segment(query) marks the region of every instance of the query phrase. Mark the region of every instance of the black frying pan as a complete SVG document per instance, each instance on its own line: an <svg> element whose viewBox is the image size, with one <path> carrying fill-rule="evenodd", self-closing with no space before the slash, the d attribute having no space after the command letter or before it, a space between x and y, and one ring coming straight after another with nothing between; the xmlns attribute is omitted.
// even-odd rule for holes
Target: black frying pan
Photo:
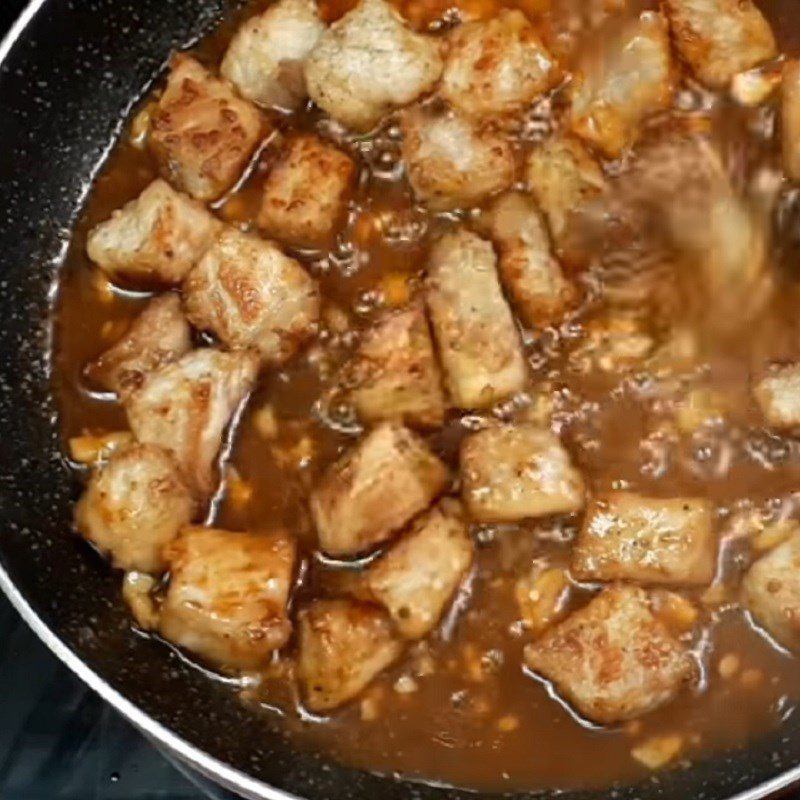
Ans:
<svg viewBox="0 0 800 800"><path fill-rule="evenodd" d="M170 649L134 634L119 600L119 580L91 550L69 533L71 508L80 488L60 457L57 422L50 390L50 311L58 269L69 244L70 231L97 172L132 102L150 86L173 49L186 47L215 24L232 4L219 0L33 0L0 51L0 315L0 586L31 626L65 663L146 734L206 775L248 797L276 800L293 795L311 800L461 800L475 795L350 770L294 748L281 734L275 720L246 711L230 693L181 661ZM564 800L669 798L673 800L751 800L774 796L800 778L800 714L793 715L782 728L745 750L726 753L637 786L596 793L566 793ZM800 7L795 0L771 0L770 16L785 47L800 39Z"/></svg>

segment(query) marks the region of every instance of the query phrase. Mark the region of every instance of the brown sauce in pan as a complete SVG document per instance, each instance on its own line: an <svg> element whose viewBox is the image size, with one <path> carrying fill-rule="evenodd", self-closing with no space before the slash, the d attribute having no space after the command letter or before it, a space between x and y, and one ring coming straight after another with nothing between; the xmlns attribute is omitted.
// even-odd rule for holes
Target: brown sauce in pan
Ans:
<svg viewBox="0 0 800 800"><path fill-rule="evenodd" d="M674 702L632 724L602 731L580 721L520 666L523 646L531 637L519 628L513 585L536 558L563 565L578 521L474 529L480 546L473 578L439 632L381 677L368 692L369 706L357 701L324 722L299 714L288 681L270 675L249 702L280 708L296 741L361 767L461 785L490 788L599 786L647 774L630 749L653 735L680 735L683 759L692 760L707 751L744 746L792 712L800 694L800 672L795 658L777 649L751 625L736 604L735 577L741 568L741 542L731 538L720 555L719 597L701 600L703 627L696 646L704 677ZM584 325L595 312L590 304L560 330L542 333L529 341L534 386L548 380L561 388L556 420L592 491L624 487L657 495L701 494L721 507L720 531L738 509L781 501L789 508L800 485L800 449L795 441L766 431L748 390L755 364L800 358L800 283L788 244L777 274L782 286L763 321L710 344L705 360L705 386L725 395L728 422L692 436L672 437L664 425L675 417L670 402L651 398L634 376L599 376L575 370L574 351ZM347 351L347 338L329 334L284 368L264 374L237 431L231 458L241 482L222 499L215 521L220 528L260 530L283 525L297 534L311 555L315 538L307 509L308 490L350 439L345 426L327 425L314 410L334 368ZM346 146L359 156L362 174L354 211L334 253L298 255L320 280L328 308L345 312L353 327L365 327L378 309L404 303L420 282L429 239L451 222L414 207L405 180L395 178L399 146L391 129L375 138L349 139ZM142 307L147 295L111 290L85 255L86 231L136 195L157 175L150 156L123 138L106 163L75 233L61 283L57 328L57 385L65 440L87 431L99 433L126 428L120 406L90 392L81 377L84 364L112 344ZM716 119L746 175L777 162L773 139L762 134L774 119L775 106L745 112L726 102ZM462 7L473 16L489 16L504 4L520 7L543 26L553 41L569 42L569 12L583 4L575 0L534 0L463 0ZM216 208L221 217L233 222L253 219L273 149L267 147L244 185ZM791 1L771 0L764 5L786 50L800 49L800 30ZM401 0L402 11L420 28L441 16L452 4L443 0ZM196 49L203 62L217 64L238 19L231 19ZM431 443L451 464L466 426L455 419ZM307 111L275 120L277 130L316 128L321 116ZM257 411L269 402L278 420L278 438L268 442L258 430ZM346 0L323 0L324 16L335 19L351 4ZM720 676L720 660L730 653L740 660L733 676ZM307 584L324 581L324 565L312 558ZM577 589L573 602L581 603L589 591Z"/></svg>

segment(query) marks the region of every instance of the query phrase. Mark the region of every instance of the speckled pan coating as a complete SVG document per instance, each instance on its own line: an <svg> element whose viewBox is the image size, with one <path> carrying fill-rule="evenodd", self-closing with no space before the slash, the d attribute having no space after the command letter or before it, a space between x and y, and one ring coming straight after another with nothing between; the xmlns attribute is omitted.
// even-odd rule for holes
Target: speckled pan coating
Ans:
<svg viewBox="0 0 800 800"><path fill-rule="evenodd" d="M226 3L216 0L45 0L7 55L0 72L0 300L4 323L0 327L0 579L10 576L19 592L15 599L21 609L26 602L50 630L94 672L151 718L177 733L198 750L183 749L183 755L213 771L202 751L264 783L249 783L248 794L262 798L287 797L283 792L317 800L468 800L473 794L406 783L349 770L292 748L269 717L247 711L224 686L212 683L165 646L134 635L118 599L118 578L90 548L70 534L71 506L80 487L60 457L49 370L50 311L57 269L69 245L69 232L129 106L159 73L171 49L188 45L224 13ZM771 788L786 784L777 776L800 762L800 715L792 716L782 730L747 751L722 756L686 770L678 769L641 786L596 794L561 794L563 800L681 798L720 800L744 791L748 800L766 796L767 788L746 792L777 777ZM163 742L168 736L142 716L135 720ZM242 780L229 771L226 780L243 787Z"/></svg>

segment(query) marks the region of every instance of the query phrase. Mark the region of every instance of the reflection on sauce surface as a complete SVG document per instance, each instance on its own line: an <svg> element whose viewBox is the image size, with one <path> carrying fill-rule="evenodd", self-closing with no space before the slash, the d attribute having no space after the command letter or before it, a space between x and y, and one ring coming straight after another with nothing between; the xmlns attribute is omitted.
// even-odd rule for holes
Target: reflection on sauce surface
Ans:
<svg viewBox="0 0 800 800"><path fill-rule="evenodd" d="M791 712L800 695L797 663L754 629L736 604L738 578L746 562L746 547L731 519L750 507L797 515L795 493L800 482L798 443L767 431L750 395L751 380L767 363L800 358L799 291L791 244L783 244L775 268L779 289L756 320L719 335L688 302L667 304L702 341L702 359L687 378L709 395L724 397L724 421L692 430L676 424L676 409L689 384L677 383L666 393L648 376L583 369L587 332L600 314L597 287L612 291L635 271L636 250L619 252L611 270L601 271L602 248L593 248L588 270L582 256L574 263L590 299L561 328L527 336L534 394L546 386L555 398L554 421L592 492L623 488L657 496L704 495L717 503L723 541L718 579L710 593L688 592L704 611L695 647L703 678L672 703L637 722L603 731L577 720L537 679L521 670L522 649L532 636L521 625L513 587L535 560L564 566L580 520L473 528L480 546L472 580L436 636L412 648L407 658L379 678L363 698L322 724L298 715L288 681L270 675L251 701L284 707L297 741L368 769L399 772L460 785L497 788L598 785L639 777L647 771L631 757L631 748L654 735L682 735L682 758L692 759L704 750L743 746ZM237 432L231 461L247 492L230 483L214 523L229 530L288 528L304 543L311 563L303 593L326 583L326 566L312 555L314 535L307 508L308 489L351 439L346 424L328 424L317 403L350 346L349 338L334 331L343 311L350 326L364 328L379 308L404 304L419 286L431 237L454 223L414 206L398 163L398 136L389 124L376 136L344 141L363 169L351 216L334 252L297 254L321 282L329 324L322 338L284 368L264 373ZM112 289L85 256L86 231L141 191L157 174L150 155L124 139L112 153L77 228L62 279L58 325L57 379L65 437L126 428L121 407L91 393L82 378L83 365L113 343L144 304L147 294ZM745 188L778 162L773 137L774 105L745 111L722 99L707 119L724 143L737 181ZM614 25L602 19L626 3L604 0L536 0L464 0L458 5L470 17L489 17L501 6L519 7L540 24L552 49L568 61L584 26ZM219 216L234 223L253 220L274 149L268 144L244 185L217 205ZM800 46L800 32L790 0L763 3L785 50ZM447 14L452 4L443 0L401 0L401 9L420 29ZM454 416L430 442L452 465L467 424ZM237 21L233 18L197 48L202 61L217 64ZM275 120L276 130L319 129L335 134L317 112L304 111ZM535 110L517 140L520 152L548 131L547 109ZM264 437L261 411L268 402L278 422L275 437ZM347 0L326 0L322 12L327 19L337 18L352 4ZM593 587L574 587L570 603L584 603ZM791 224L792 197L779 197ZM512 418L526 409L500 409ZM683 118L696 119L705 115L689 110ZM631 167L614 163L609 172Z"/></svg>

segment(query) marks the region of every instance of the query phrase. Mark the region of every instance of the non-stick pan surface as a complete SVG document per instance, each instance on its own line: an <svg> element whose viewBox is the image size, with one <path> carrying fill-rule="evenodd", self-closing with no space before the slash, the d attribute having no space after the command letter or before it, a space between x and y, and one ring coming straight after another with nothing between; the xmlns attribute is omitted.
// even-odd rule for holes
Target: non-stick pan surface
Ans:
<svg viewBox="0 0 800 800"><path fill-rule="evenodd" d="M171 51L188 45L222 18L227 6L222 0L35 0L0 49L0 451L0 586L44 641L91 686L155 740L212 777L247 796L275 799L290 796L323 800L462 799L473 794L354 771L293 748L269 717L247 712L225 687L214 683L162 645L134 634L118 598L119 579L91 550L69 534L71 507L79 488L60 456L49 369L50 315L58 267L69 245L70 229L131 104L159 73ZM671 798L675 800L720 800L744 792L748 800L769 796L800 777L800 715L795 714L777 732L747 749L720 756L686 769L676 770L639 786L600 792L561 795L566 800Z"/></svg>

